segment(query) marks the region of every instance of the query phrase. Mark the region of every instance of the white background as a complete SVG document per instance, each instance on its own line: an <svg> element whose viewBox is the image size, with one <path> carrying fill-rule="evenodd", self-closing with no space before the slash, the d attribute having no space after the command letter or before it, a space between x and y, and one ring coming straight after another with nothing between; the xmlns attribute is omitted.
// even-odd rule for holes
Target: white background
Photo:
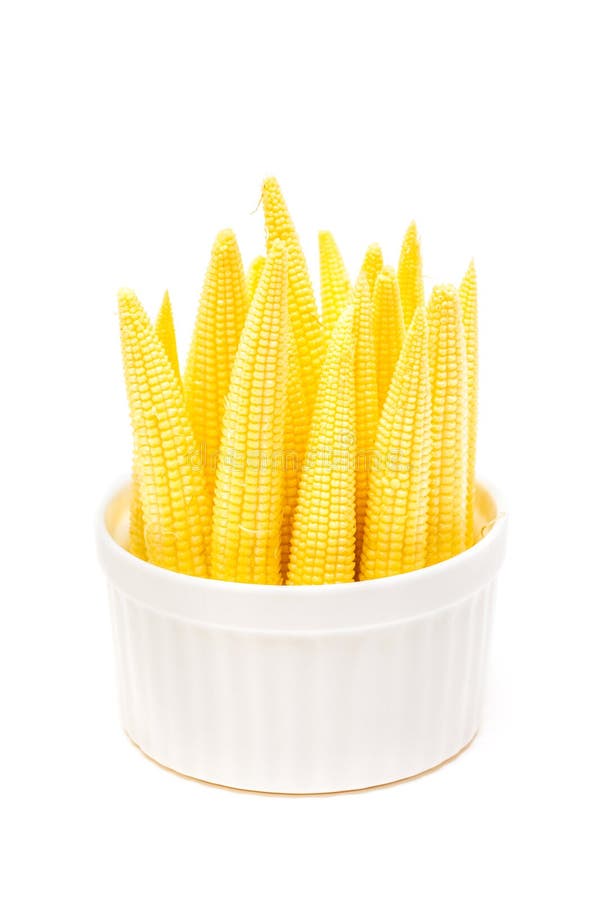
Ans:
<svg viewBox="0 0 600 900"><path fill-rule="evenodd" d="M597 896L598 705L598 487L599 171L597 26L593 3L351 3L65 3L4 2L0 19L1 183L2 549L0 656L2 696L2 881L4 897L122 898L478 897ZM110 483L129 467L129 433L119 354L114 294L121 285L133 287L154 314L165 286L171 290L183 353L212 239L221 226L235 227L247 262L262 247L262 214L255 212L263 175L278 175L315 271L317 229L332 228L354 273L366 244L379 239L389 262L395 265L404 228L414 216L422 233L427 283L458 279L473 254L479 271L481 309L481 397L480 470L502 487L511 515L509 554L500 584L485 723L473 747L455 763L423 779L390 789L326 799L275 799L227 792L180 779L147 762L119 731L107 605L93 545L93 516Z"/></svg>

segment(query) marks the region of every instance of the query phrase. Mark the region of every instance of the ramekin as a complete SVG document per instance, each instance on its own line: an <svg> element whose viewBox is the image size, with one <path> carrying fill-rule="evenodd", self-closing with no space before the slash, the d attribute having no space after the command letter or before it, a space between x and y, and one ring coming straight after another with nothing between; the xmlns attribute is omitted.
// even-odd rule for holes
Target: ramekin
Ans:
<svg viewBox="0 0 600 900"><path fill-rule="evenodd" d="M479 728L497 574L506 548L506 518L490 485L478 485L477 526L484 534L472 548L445 562L407 574L351 584L297 587L236 584L177 574L137 559L126 550L128 486L120 486L102 510L97 529L99 556L108 580L122 723L126 734L152 759L181 774L228 787L272 793L326 793L362 789L413 777L452 758L470 743Z"/></svg>

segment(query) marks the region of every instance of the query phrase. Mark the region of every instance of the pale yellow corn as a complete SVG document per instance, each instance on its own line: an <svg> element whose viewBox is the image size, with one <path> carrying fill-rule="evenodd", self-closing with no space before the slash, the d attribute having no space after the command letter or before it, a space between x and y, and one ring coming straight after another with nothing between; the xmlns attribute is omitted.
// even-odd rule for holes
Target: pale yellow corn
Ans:
<svg viewBox="0 0 600 900"><path fill-rule="evenodd" d="M208 576L208 543L210 527L210 514L203 470L195 465L196 445L186 411L181 385L147 315L132 292L121 291L119 298L122 350L135 447L135 469L139 477L143 512L145 546L148 560L156 565L186 574Z"/></svg>
<svg viewBox="0 0 600 900"><path fill-rule="evenodd" d="M321 307L322 319L327 339L329 338L340 314L351 299L351 283L341 255L333 236L330 231L320 231L319 237L320 282L321 288Z"/></svg>
<svg viewBox="0 0 600 900"><path fill-rule="evenodd" d="M295 344L290 340L288 350L288 372L286 390L286 407L284 445L284 502L281 533L281 565L282 577L285 582L290 550L293 513L295 509L301 469L306 449L310 424L310 418L303 391L300 367ZM248 270L247 281L249 299L253 298L264 270L265 258L259 255L253 262Z"/></svg>
<svg viewBox="0 0 600 900"><path fill-rule="evenodd" d="M129 520L129 549L131 553L141 559L146 560L147 556L146 545L144 535L144 522L142 505L141 484L139 469L138 452L134 449L129 509L130 513Z"/></svg>
<svg viewBox="0 0 600 900"><path fill-rule="evenodd" d="M431 395L425 310L421 305L416 311L394 372L379 424L370 476L368 501L362 554L360 564L360 579L378 578L410 571L423 567L427 559L427 525L431 455Z"/></svg>
<svg viewBox="0 0 600 900"><path fill-rule="evenodd" d="M267 249L271 248L275 240L282 240L286 245L288 256L288 309L291 337L299 363L305 401L311 415L313 410L325 346L325 335L320 320L305 257L279 185L275 178L267 178L263 184L262 198L267 238Z"/></svg>
<svg viewBox="0 0 600 900"><path fill-rule="evenodd" d="M247 309L247 301L244 270L236 238L231 229L219 232L214 244L198 309L184 376L184 389L188 412L199 450L198 464L205 468L209 497L213 495L223 413L233 365Z"/></svg>
<svg viewBox="0 0 600 900"><path fill-rule="evenodd" d="M452 286L434 287L428 310L430 370L432 387L432 450L429 510L428 564L434 564L449 558L464 550L466 545L467 506L466 502L468 437L467 430L467 369L465 341L458 295Z"/></svg>
<svg viewBox="0 0 600 900"><path fill-rule="evenodd" d="M286 406L284 448L285 471L284 476L284 504L281 533L281 570L284 583L287 575L292 534L293 518L296 506L301 473L306 451L311 421L303 393L299 363L294 345L290 343L288 357L288 372L286 392Z"/></svg>
<svg viewBox="0 0 600 900"><path fill-rule="evenodd" d="M478 403L478 321L477 280L474 264L472 260L459 288L466 350L467 372L468 439L467 486L467 547L471 546L475 539L473 520L474 522L476 450Z"/></svg>
<svg viewBox="0 0 600 900"><path fill-rule="evenodd" d="M370 292L373 292L377 278L383 267L383 256L381 248L378 244L374 243L368 247L364 257L359 276L365 274L368 283Z"/></svg>
<svg viewBox="0 0 600 900"><path fill-rule="evenodd" d="M134 459L131 486L130 505L130 552L142 559L147 559L144 535L144 524L141 494L141 481L136 462L137 454L134 449ZM168 358L178 379L180 378L176 339L171 304L168 291L165 291L155 324L155 331L164 348Z"/></svg>
<svg viewBox="0 0 600 900"><path fill-rule="evenodd" d="M356 539L357 561L360 557L367 501L369 472L375 441L379 415L374 326L374 306L373 297L365 272L360 275L355 291L353 300L356 343L355 360L356 422Z"/></svg>
<svg viewBox="0 0 600 900"><path fill-rule="evenodd" d="M265 261L265 257L259 254L251 263L247 271L246 277L248 304L252 301L264 269Z"/></svg>
<svg viewBox="0 0 600 900"><path fill-rule="evenodd" d="M289 340L286 295L287 275L286 248L282 241L274 241L271 246L262 277L247 315L231 375L225 408L214 498L211 575L217 579L249 583L278 584L282 581L280 565L280 532L282 521L284 481L283 453L286 400L287 353Z"/></svg>
<svg viewBox="0 0 600 900"><path fill-rule="evenodd" d="M177 377L180 378L180 372L175 331L171 304L168 291L165 291L161 305L155 324L155 331L165 350L169 360Z"/></svg>
<svg viewBox="0 0 600 900"><path fill-rule="evenodd" d="M381 271L376 281L373 295L374 301L374 324L379 406L381 410L385 401L392 376L399 358L404 336L404 323L397 278L394 268L385 266Z"/></svg>
<svg viewBox="0 0 600 900"><path fill-rule="evenodd" d="M415 310L418 306L424 303L424 290L423 285L421 252L420 243L415 222L412 222L407 230L402 246L398 270L398 275L400 294L403 310L405 328L408 328Z"/></svg>
<svg viewBox="0 0 600 900"><path fill-rule="evenodd" d="M350 305L342 313L333 331L322 372L305 462L300 484L297 507L294 519L287 583L292 585L348 582L354 579L355 562L354 549L355 523L355 480L352 442L355 424L355 409L353 355L354 344L353 325L354 310Z"/></svg>

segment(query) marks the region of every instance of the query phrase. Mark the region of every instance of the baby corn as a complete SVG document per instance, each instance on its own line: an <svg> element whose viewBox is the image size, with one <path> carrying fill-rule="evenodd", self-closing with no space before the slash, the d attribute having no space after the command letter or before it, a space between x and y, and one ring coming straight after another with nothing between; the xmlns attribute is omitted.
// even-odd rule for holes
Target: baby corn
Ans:
<svg viewBox="0 0 600 900"><path fill-rule="evenodd" d="M322 319L327 339L329 338L340 314L351 299L351 283L341 255L333 236L329 231L320 231L319 236L319 249Z"/></svg>
<svg viewBox="0 0 600 900"><path fill-rule="evenodd" d="M287 275L287 253L283 241L274 241L271 247L263 274L248 313L235 359L225 408L214 498L211 573L213 578L238 582L272 584L281 584L280 549L284 479L283 459L286 393L288 330L286 295Z"/></svg>
<svg viewBox="0 0 600 900"><path fill-rule="evenodd" d="M371 294L373 292L377 278L383 266L383 255L380 246L375 243L368 246L359 275L359 280L361 275L365 275Z"/></svg>
<svg viewBox="0 0 600 900"><path fill-rule="evenodd" d="M208 574L209 509L203 470L194 465L196 446L186 411L181 387L166 353L141 305L133 293L122 291L119 300L123 360L135 445L135 470L139 478L143 513L145 546L148 560L156 565L187 574L204 576Z"/></svg>
<svg viewBox="0 0 600 900"><path fill-rule="evenodd" d="M247 300L244 270L235 235L229 229L219 232L214 243L196 318L192 340L188 355L184 377L184 389L188 412L198 447L197 464L204 466L209 496L213 494L216 468L225 400L229 388L230 376L246 314Z"/></svg>
<svg viewBox="0 0 600 900"><path fill-rule="evenodd" d="M356 426L356 537L357 559L360 559L364 521L366 512L369 472L376 434L379 414L374 327L374 313L373 298L365 272L360 275L354 296L356 345L355 358Z"/></svg>
<svg viewBox="0 0 600 900"><path fill-rule="evenodd" d="M321 584L352 581L354 577L355 493L355 479L352 442L355 424L355 407L353 357L354 344L353 323L354 310L350 305L341 315L331 337L322 373L294 520L287 584Z"/></svg>
<svg viewBox="0 0 600 900"><path fill-rule="evenodd" d="M428 564L433 564L449 558L465 549L467 520L466 498L467 484L467 372L465 342L460 308L457 293L451 285L434 288L428 310L430 367L432 390L432 453L430 475L429 511Z"/></svg>
<svg viewBox="0 0 600 900"><path fill-rule="evenodd" d="M459 291L465 340L467 369L468 442L467 481L467 508L466 537L467 547L471 546L475 539L473 521L474 517L477 420L478 390L478 337L477 282L474 264L471 262L460 286Z"/></svg>
<svg viewBox="0 0 600 900"><path fill-rule="evenodd" d="M395 370L379 424L370 476L368 501L360 571L361 580L408 572L425 566L427 558L427 524L431 454L431 396L425 311L421 305L416 311Z"/></svg>
<svg viewBox="0 0 600 900"><path fill-rule="evenodd" d="M324 332L319 318L314 294L305 258L294 226L276 178L269 178L264 181L262 199L267 237L267 249L271 248L276 240L282 240L287 248L288 258L288 306L291 337L299 363L304 395L310 415L313 409L325 345Z"/></svg>
<svg viewBox="0 0 600 900"><path fill-rule="evenodd" d="M265 261L265 256L259 255L251 262L246 275L248 305L252 300L264 269Z"/></svg>
<svg viewBox="0 0 600 900"><path fill-rule="evenodd" d="M413 221L407 230L403 243L398 268L398 277L400 294L403 310L405 328L409 327L416 308L424 302L424 290L423 286L421 254L420 244L415 223Z"/></svg>
<svg viewBox="0 0 600 900"><path fill-rule="evenodd" d="M374 328L379 407L381 411L385 401L394 370L399 357L404 337L404 323L397 278L393 268L384 266L377 278L373 294L374 314Z"/></svg>

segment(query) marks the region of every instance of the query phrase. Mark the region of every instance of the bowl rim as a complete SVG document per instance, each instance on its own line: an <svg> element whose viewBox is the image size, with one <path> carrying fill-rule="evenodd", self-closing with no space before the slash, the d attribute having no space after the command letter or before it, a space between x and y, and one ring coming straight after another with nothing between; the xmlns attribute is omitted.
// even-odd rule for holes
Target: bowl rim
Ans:
<svg viewBox="0 0 600 900"><path fill-rule="evenodd" d="M374 627L421 617L459 602L493 580L504 556L506 539L507 514L500 494L489 481L478 479L477 485L493 502L496 514L488 530L475 545L445 561L410 572L362 581L321 585L267 585L225 581L184 574L165 569L134 556L111 533L107 520L111 507L129 487L130 478L120 478L112 487L98 511L96 518L96 540L100 561L112 585L139 604L169 617L218 628L238 628L247 631L277 632L327 630L345 631L360 627Z"/></svg>

